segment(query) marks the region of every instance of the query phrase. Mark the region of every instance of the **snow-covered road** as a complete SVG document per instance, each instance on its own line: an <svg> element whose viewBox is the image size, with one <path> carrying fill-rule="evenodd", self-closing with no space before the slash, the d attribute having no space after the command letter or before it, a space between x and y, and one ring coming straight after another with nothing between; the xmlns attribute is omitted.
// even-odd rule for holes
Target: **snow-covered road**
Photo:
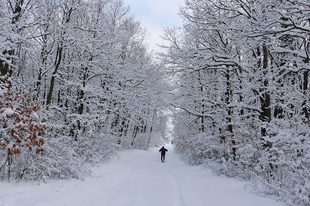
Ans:
<svg viewBox="0 0 310 206"><path fill-rule="evenodd" d="M167 161L160 164L158 148L154 148L147 151L130 151L122 152L119 159L116 159L94 170L98 177L87 178L83 181L78 180L62 181L55 181L40 185L0 183L0 206L110 206L284 206L285 204L276 202L271 199L259 197L244 190L244 183L228 178L215 176L210 170L197 166L188 166L179 159L177 155L173 153L173 147L168 145Z"/></svg>

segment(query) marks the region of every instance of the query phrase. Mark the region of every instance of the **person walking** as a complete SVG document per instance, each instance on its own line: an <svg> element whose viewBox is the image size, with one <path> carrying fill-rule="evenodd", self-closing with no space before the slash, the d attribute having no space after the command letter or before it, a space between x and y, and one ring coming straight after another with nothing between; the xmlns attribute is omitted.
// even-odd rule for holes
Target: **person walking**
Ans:
<svg viewBox="0 0 310 206"><path fill-rule="evenodd" d="M161 152L161 162L163 163L165 160L165 156L166 152L167 152L169 151L165 148L164 147L163 145L162 148L158 151Z"/></svg>

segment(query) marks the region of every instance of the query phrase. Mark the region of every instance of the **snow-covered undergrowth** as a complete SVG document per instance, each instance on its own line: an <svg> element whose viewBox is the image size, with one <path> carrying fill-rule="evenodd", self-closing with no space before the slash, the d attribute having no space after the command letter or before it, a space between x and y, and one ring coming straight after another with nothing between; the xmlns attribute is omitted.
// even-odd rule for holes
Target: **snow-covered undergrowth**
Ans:
<svg viewBox="0 0 310 206"><path fill-rule="evenodd" d="M115 158L107 163L93 169L95 175L92 177L87 177L83 180L70 179L70 181L64 180L48 180L46 184L5 183L0 183L0 205L19 206L31 205L32 206L53 206L66 205L83 206L87 205L98 206L155 206L159 205L164 206L225 206L229 205L236 206L284 206L284 203L277 202L271 198L260 197L247 191L244 187L244 183L233 178L221 177L214 175L211 171L200 166L190 166L181 161L178 156L174 152L174 148L169 145L165 145L168 150L165 163L161 163L158 154L159 147L152 148L148 150L133 150L120 152L119 158Z"/></svg>
<svg viewBox="0 0 310 206"><path fill-rule="evenodd" d="M21 154L10 155L8 159L6 150L0 150L0 159L2 160L0 170L0 181L19 182L23 181L30 182L45 182L52 179L83 179L86 177L94 175L91 168L101 165L109 160L123 150L142 149L148 149L149 146L158 146L164 144L164 140L159 133L149 134L138 134L134 141L129 137L125 137L121 138L111 135L99 133L93 133L87 136L79 135L75 138L69 135L69 129L63 125L60 127L54 124L44 135L45 143L43 147L45 151L38 154L26 148L21 148Z"/></svg>
<svg viewBox="0 0 310 206"><path fill-rule="evenodd" d="M181 155L185 161L193 165L197 165L202 164L219 174L223 174L230 177L237 177L246 180L251 187L255 192L269 196L274 196L290 205L295 205L303 206L309 204L310 184L309 162L310 144L309 138L302 136L294 136L291 130L286 130L282 128L283 130L269 140L273 142L272 147L263 148L254 142L240 143L237 147L235 154L231 146L220 141L219 138L202 134L186 138L180 138L176 140L176 149Z"/></svg>

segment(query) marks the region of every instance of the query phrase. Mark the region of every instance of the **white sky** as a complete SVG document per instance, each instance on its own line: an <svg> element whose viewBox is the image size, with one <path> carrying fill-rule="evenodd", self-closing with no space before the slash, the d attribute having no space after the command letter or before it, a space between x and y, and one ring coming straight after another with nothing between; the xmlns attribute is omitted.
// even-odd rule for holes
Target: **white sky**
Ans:
<svg viewBox="0 0 310 206"><path fill-rule="evenodd" d="M138 20L140 20L142 27L148 29L148 43L151 49L156 49L156 44L161 44L160 36L164 27L182 26L182 19L178 15L180 5L184 5L184 0L124 0L125 5L129 5Z"/></svg>

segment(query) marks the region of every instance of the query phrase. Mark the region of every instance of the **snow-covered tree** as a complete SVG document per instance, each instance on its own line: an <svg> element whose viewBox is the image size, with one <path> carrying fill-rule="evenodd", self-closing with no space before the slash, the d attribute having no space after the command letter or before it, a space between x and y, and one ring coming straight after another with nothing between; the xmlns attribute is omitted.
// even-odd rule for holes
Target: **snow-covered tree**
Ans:
<svg viewBox="0 0 310 206"><path fill-rule="evenodd" d="M308 159L305 155L309 149L306 130L309 129L308 112L308 48L308 14L309 4L304 1L261 1L187 0L181 14L185 23L179 33L174 30L167 30L164 38L170 42L170 46L166 47L166 53L162 54L162 59L166 64L169 72L174 73L179 87L174 92L174 100L172 105L177 108L175 117L180 125L176 126L180 135L176 140L178 150L187 156L192 163L206 163L221 173L261 181L268 188L268 192L287 200L291 204L305 205L309 198L305 194L309 191L307 173ZM297 183L300 189L296 191L289 186ZM293 171L299 171L297 175L292 175ZM301 183L300 179L307 180Z"/></svg>
<svg viewBox="0 0 310 206"><path fill-rule="evenodd" d="M161 78L158 71L159 67L152 58L144 44L145 32L128 7L120 0L81 1L69 0L36 0L20 1L0 0L2 6L0 16L1 20L0 36L1 62L1 77L9 76L10 93L15 94L22 94L30 92L28 97L33 101L42 103L40 111L46 120L48 128L43 135L45 142L42 147L45 151L34 157L30 152L25 155L21 155L12 167L17 178L31 180L46 178L59 178L82 177L90 171L83 165L87 163L97 164L107 159L120 148L146 148L154 142L152 139L163 130L165 118L162 118L161 87L157 86ZM22 173L21 164L27 169Z"/></svg>

